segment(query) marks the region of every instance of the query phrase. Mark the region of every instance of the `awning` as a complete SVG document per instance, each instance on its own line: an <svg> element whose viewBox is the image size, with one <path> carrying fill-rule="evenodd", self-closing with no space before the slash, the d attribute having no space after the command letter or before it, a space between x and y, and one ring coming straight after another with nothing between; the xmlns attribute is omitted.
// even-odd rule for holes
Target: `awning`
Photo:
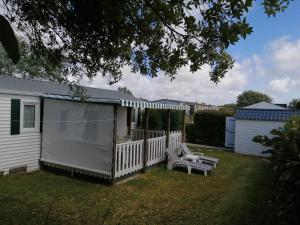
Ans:
<svg viewBox="0 0 300 225"><path fill-rule="evenodd" d="M152 109L162 109L181 110L188 110L191 108L187 105L180 105L168 104L164 104L153 102L143 100L139 101L121 99L121 100L112 99L96 98L89 97L84 100L87 102L100 103L121 104L121 106L128 107L139 108L143 109L147 108ZM49 98L56 99L74 101L83 101L80 99L82 98L65 95L45 94L41 95L45 98Z"/></svg>
<svg viewBox="0 0 300 225"><path fill-rule="evenodd" d="M186 105L182 105L164 104L154 102L140 101L124 100L123 98L121 101L121 106L137 108L141 108L158 109L164 109L181 110L189 110L190 107Z"/></svg>

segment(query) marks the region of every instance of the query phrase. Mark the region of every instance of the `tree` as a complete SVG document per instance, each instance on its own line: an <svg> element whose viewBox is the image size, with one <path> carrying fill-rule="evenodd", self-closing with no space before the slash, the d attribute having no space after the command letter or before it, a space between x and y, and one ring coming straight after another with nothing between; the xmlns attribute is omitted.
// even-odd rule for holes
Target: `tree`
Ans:
<svg viewBox="0 0 300 225"><path fill-rule="evenodd" d="M292 99L292 100L289 104L289 108L294 109L300 109L300 99Z"/></svg>
<svg viewBox="0 0 300 225"><path fill-rule="evenodd" d="M122 78L121 68L127 65L134 71L150 77L156 77L159 72L169 76L173 79L178 69L187 65L193 73L200 69L203 65L207 64L211 66L210 77L213 82L218 82L233 65L233 60L225 49L231 44L235 44L241 38L245 38L253 31L246 18L247 13L255 0L190 0L186 1L180 0L169 1L161 0L154 1L150 0L61 0L1 0L6 17L26 38L30 45L30 49L36 58L46 58L53 66L63 63L67 66L60 78L56 76L52 78L67 82L67 77L71 75L74 80L80 80L84 75L92 79L99 71L109 79L111 83L116 82ZM283 11L288 5L291 0L263 0L262 4L268 16L275 16L277 12Z"/></svg>
<svg viewBox="0 0 300 225"><path fill-rule="evenodd" d="M19 46L21 56L17 64L14 64L7 56L5 49L0 45L0 75L23 77L24 78L32 78L59 81L61 72L64 68L63 64L53 66L51 63L48 63L47 59L42 57L38 58L31 54L28 48L28 46L25 42L21 40Z"/></svg>
<svg viewBox="0 0 300 225"><path fill-rule="evenodd" d="M130 91L132 90L129 90L126 86L124 87L118 87L118 91L120 91L126 93L130 95L132 95L134 94Z"/></svg>
<svg viewBox="0 0 300 225"><path fill-rule="evenodd" d="M242 94L238 95L237 100L237 107L244 107L253 104L263 101L270 102L272 102L272 98L269 96L263 93L250 90L246 91L245 90Z"/></svg>
<svg viewBox="0 0 300 225"><path fill-rule="evenodd" d="M234 103L228 103L230 104L225 104L221 107L225 110L230 110L235 111L237 107L238 106Z"/></svg>

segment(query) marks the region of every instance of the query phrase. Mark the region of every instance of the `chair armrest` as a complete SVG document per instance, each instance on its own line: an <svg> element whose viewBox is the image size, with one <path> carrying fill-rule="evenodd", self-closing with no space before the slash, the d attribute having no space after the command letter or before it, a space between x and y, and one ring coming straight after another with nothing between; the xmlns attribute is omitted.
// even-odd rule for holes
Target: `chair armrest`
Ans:
<svg viewBox="0 0 300 225"><path fill-rule="evenodd" d="M204 156L204 154L202 153L197 152L193 152L193 155L199 155Z"/></svg>
<svg viewBox="0 0 300 225"><path fill-rule="evenodd" d="M178 162L182 163L182 162L186 163L187 166L189 162L185 160L175 160L173 161L169 161L168 164L172 165Z"/></svg>

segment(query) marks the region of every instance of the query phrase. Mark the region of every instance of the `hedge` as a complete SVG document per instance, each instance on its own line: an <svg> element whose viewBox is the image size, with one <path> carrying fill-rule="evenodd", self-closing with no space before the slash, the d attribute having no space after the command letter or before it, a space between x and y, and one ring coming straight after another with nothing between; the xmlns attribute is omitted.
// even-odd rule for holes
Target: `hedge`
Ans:
<svg viewBox="0 0 300 225"><path fill-rule="evenodd" d="M148 119L149 129L152 130L167 130L168 114L167 110L163 110L151 109L149 111L149 121ZM171 131L177 130L181 130L182 128L182 111L172 110L171 111L170 119L171 121L170 127Z"/></svg>
<svg viewBox="0 0 300 225"><path fill-rule="evenodd" d="M209 145L216 146L224 146L226 118L228 116L233 116L233 113L224 111L201 111L194 114L194 123L186 125L186 137L188 142L192 143Z"/></svg>

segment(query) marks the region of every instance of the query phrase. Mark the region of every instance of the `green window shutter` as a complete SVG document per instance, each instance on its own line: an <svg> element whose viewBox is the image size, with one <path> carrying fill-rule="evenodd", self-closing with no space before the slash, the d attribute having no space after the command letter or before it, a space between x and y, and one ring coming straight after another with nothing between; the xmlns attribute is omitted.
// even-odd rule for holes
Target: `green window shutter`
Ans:
<svg viewBox="0 0 300 225"><path fill-rule="evenodd" d="M20 134L20 99L11 99L11 135L15 135Z"/></svg>

